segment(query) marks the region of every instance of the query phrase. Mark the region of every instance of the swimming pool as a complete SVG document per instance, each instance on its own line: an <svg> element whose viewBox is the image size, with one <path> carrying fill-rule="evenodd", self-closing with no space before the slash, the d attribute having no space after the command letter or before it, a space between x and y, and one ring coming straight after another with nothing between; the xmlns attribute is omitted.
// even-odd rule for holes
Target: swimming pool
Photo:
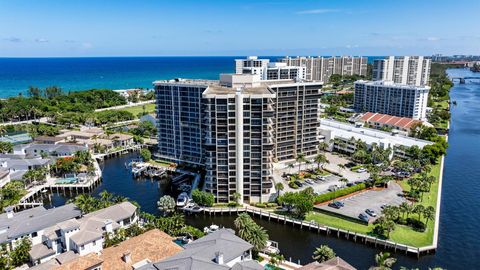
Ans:
<svg viewBox="0 0 480 270"><path fill-rule="evenodd" d="M57 184L74 184L78 182L78 179L75 177L67 177L69 178L64 178L58 179L54 182Z"/></svg>

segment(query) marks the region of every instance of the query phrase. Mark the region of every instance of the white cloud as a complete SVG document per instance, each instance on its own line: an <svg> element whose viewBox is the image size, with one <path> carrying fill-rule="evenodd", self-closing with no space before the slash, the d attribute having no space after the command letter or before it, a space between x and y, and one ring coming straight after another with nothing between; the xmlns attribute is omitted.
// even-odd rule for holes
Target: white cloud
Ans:
<svg viewBox="0 0 480 270"><path fill-rule="evenodd" d="M304 15L305 14L321 14L332 13L339 12L339 10L337 9L312 9L310 10L305 10L296 12L296 14Z"/></svg>

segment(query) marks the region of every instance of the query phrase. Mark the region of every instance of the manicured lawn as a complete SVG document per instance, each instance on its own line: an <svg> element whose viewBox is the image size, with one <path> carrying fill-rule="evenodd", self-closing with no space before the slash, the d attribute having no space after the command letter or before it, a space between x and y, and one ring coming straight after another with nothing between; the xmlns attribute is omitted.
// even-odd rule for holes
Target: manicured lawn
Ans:
<svg viewBox="0 0 480 270"><path fill-rule="evenodd" d="M368 234L372 230L374 226L371 224L367 226L367 225L347 219L348 218L339 217L321 212L311 212L306 216L305 220L312 220L320 224L328 226L342 229L356 232L364 234Z"/></svg>
<svg viewBox="0 0 480 270"><path fill-rule="evenodd" d="M127 111L131 112L137 119L139 113L143 113L143 106L145 106L145 111L147 114L155 111L155 104L152 103L143 105L128 107L129 108L118 109L123 111Z"/></svg>
<svg viewBox="0 0 480 270"><path fill-rule="evenodd" d="M418 247L430 245L433 241L433 237L435 221L429 221L425 232L417 232L405 226L397 225L396 229L392 232L390 236L393 241L402 243ZM423 195L423 200L417 203L424 205L426 207L430 206L434 207L437 212L439 210L436 207L438 194L438 190L439 186L438 180L440 173L440 160L436 165L432 166L432 171L429 173L436 178L436 181L432 184L430 192ZM408 192L411 189L406 180L398 182L403 189L403 190ZM423 217L421 221L425 221Z"/></svg>
<svg viewBox="0 0 480 270"><path fill-rule="evenodd" d="M415 231L409 227L397 224L395 229L390 236L390 240L395 242L417 247L427 246L432 244L433 240L434 226L434 221L429 221L425 232L419 232ZM365 234L370 233L375 226L371 224L368 226L350 219L322 212L311 211L306 217L305 220L312 220L320 224L328 226ZM436 207L438 191L438 179L440 172L440 163L433 166L430 174L436 177L437 181L432 184L431 189L429 193L424 194L423 200L419 203L425 206L425 207L430 206ZM406 180L398 182L403 189L408 192L411 189ZM423 216L421 221L424 221Z"/></svg>

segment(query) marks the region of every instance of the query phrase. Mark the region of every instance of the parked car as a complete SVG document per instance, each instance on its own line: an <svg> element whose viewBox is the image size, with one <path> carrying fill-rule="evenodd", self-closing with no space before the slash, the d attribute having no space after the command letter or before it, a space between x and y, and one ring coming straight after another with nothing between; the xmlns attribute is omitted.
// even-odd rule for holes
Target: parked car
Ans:
<svg viewBox="0 0 480 270"><path fill-rule="evenodd" d="M386 204L382 204L381 207L381 209L385 209L388 205Z"/></svg>
<svg viewBox="0 0 480 270"><path fill-rule="evenodd" d="M364 183L364 181L360 180L358 181L356 181L353 183L357 185L358 184Z"/></svg>
<svg viewBox="0 0 480 270"><path fill-rule="evenodd" d="M325 176L317 176L317 179L321 181L325 181L326 180Z"/></svg>
<svg viewBox="0 0 480 270"><path fill-rule="evenodd" d="M339 201L335 201L330 203L327 205L333 208L339 209L345 205L341 202Z"/></svg>
<svg viewBox="0 0 480 270"><path fill-rule="evenodd" d="M372 209L366 209L365 212L369 215L373 217L376 217L377 216L376 212Z"/></svg>
<svg viewBox="0 0 480 270"><path fill-rule="evenodd" d="M332 192L337 190L340 188L336 185L332 185L328 187L328 191Z"/></svg>
<svg viewBox="0 0 480 270"><path fill-rule="evenodd" d="M358 174L359 173L363 173L368 171L364 168L360 168L356 170Z"/></svg>
<svg viewBox="0 0 480 270"><path fill-rule="evenodd" d="M304 181L309 184L312 185L315 183L313 181L309 179L305 179Z"/></svg>
<svg viewBox="0 0 480 270"><path fill-rule="evenodd" d="M350 187L354 185L354 183L350 182L349 182L345 185L348 187Z"/></svg>
<svg viewBox="0 0 480 270"><path fill-rule="evenodd" d="M369 222L369 218L366 214L362 213L360 213L358 217L359 219L368 223Z"/></svg>
<svg viewBox="0 0 480 270"><path fill-rule="evenodd" d="M303 187L303 183L301 183L301 182L297 180L296 182L295 180L295 184L299 187Z"/></svg>

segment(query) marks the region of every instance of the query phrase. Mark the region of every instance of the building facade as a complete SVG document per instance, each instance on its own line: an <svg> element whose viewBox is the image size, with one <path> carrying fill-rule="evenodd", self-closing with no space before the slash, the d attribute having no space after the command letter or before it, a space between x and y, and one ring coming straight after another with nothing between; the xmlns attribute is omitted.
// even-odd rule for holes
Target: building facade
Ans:
<svg viewBox="0 0 480 270"><path fill-rule="evenodd" d="M420 86L429 85L429 80L431 65L431 59L421 56L405 56L399 57L391 56L384 59L375 60L373 66L373 80L378 81L392 81L395 83L400 84Z"/></svg>
<svg viewBox="0 0 480 270"><path fill-rule="evenodd" d="M315 81L328 82L331 75L335 74L344 75L354 75L367 76L367 64L368 60L367 57L344 56L338 57L309 57L287 57L280 59L281 62L286 63L287 66L294 66L305 67L305 80L310 81Z"/></svg>
<svg viewBox="0 0 480 270"><path fill-rule="evenodd" d="M234 193L240 193L242 201L251 202L268 201L273 185L273 162L291 160L301 153L307 156L316 154L318 150L318 124L320 90L323 83L301 82L287 79L277 80L260 80L259 75L245 74L222 74L219 81L185 80L156 83L158 124L159 136L159 158L181 163L204 165L206 170L205 183L205 190L214 194L218 203L231 201ZM174 98L168 96L176 95L179 87L194 93L201 92L201 96L195 100L191 99L187 105L166 106ZM176 115L188 115L194 115L193 124L187 125ZM195 151L186 153L185 141L191 141L193 137L195 142ZM188 131L188 139L184 136L192 125L194 129ZM182 134L176 140L177 133Z"/></svg>
<svg viewBox="0 0 480 270"><path fill-rule="evenodd" d="M390 81L355 81L354 107L357 111L379 113L395 116L413 118L413 119L422 120L426 119L426 111L428 95L430 88L426 86L420 87L416 86L395 84Z"/></svg>
<svg viewBox="0 0 480 270"><path fill-rule="evenodd" d="M274 128L275 134L274 155L276 161L294 160L298 154L303 154L309 156L316 154L318 150L318 132L319 124L318 117L320 112L319 101L321 93L322 83L309 82L303 83L285 82L279 83L270 83L269 86L277 95L274 99L275 109Z"/></svg>

